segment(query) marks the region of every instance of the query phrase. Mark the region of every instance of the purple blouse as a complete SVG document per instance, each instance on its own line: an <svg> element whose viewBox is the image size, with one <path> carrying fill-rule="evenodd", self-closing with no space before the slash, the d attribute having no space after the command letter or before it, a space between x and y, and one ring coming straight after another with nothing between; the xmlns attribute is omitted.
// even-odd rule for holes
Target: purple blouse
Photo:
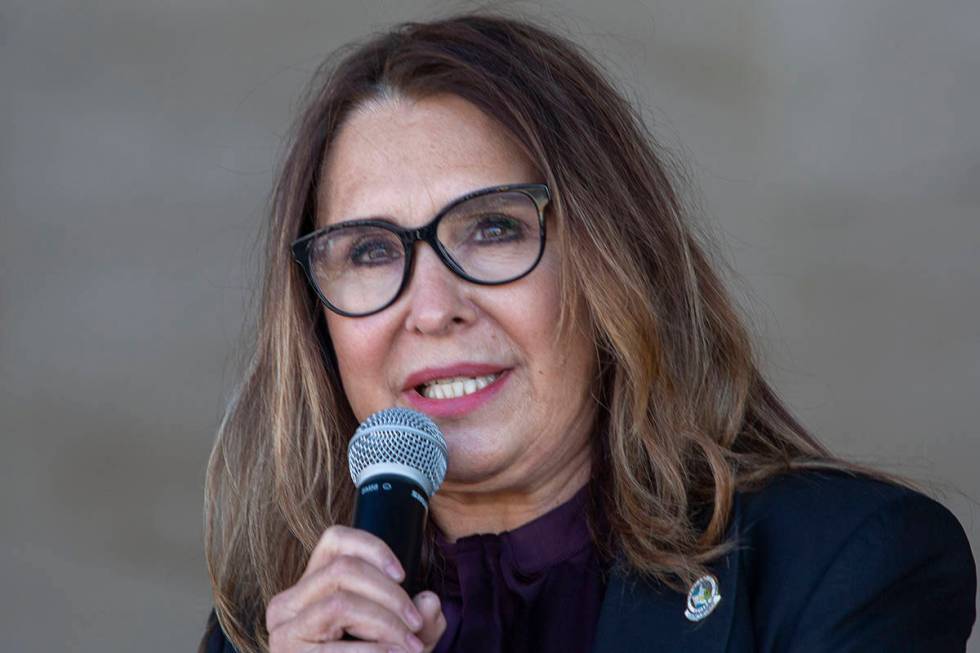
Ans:
<svg viewBox="0 0 980 653"><path fill-rule="evenodd" d="M588 490L587 485L567 502L536 519L509 532L468 536L451 543L439 533L435 540L443 561L433 570L431 588L440 596L448 627L434 651L440 653L587 651L591 648L604 591L603 565L593 546L586 518Z"/></svg>

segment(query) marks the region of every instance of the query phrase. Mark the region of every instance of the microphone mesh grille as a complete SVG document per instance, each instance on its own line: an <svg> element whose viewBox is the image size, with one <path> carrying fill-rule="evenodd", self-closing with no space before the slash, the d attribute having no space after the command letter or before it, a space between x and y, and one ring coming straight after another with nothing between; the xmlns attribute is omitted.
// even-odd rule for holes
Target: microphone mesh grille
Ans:
<svg viewBox="0 0 980 653"><path fill-rule="evenodd" d="M359 474L368 466L384 463L400 464L416 470L427 480L430 487L425 489L430 496L439 488L444 479L447 466L447 447L443 436L437 425L426 415L411 409L396 407L377 412L366 419L357 429L349 444L348 455L351 476L356 485Z"/></svg>

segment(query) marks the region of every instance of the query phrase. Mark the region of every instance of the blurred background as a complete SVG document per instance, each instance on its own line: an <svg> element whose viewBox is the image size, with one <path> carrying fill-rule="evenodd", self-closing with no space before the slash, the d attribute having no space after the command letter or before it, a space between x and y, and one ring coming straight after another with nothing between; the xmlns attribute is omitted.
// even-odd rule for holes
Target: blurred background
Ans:
<svg viewBox="0 0 980 653"><path fill-rule="evenodd" d="M0 0L0 552L0 648L4 651L190 651L196 648L211 601L201 544L204 471L213 436L246 354L267 198L301 90L324 55L350 40L405 19L424 19L476 6L468 3L362 0L355 3L300 1ZM980 52L980 4L972 0L823 0L608 0L498 4L550 22L592 51L643 111L658 138L689 168L696 185L689 193L735 271L729 281L749 319L769 375L804 422L837 452L923 481L957 515L978 551L980 348Z"/></svg>

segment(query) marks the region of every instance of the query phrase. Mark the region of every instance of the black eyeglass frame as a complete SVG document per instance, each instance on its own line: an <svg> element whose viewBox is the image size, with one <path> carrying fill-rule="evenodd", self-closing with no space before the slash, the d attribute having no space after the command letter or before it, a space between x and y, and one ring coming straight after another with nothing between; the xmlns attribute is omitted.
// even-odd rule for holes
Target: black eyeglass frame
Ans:
<svg viewBox="0 0 980 653"><path fill-rule="evenodd" d="M516 184L493 186L473 191L455 199L441 209L429 223L419 227L406 229L380 219L353 220L332 225L316 230L297 239L291 245L293 256L303 269L310 284L322 303L334 312L345 317L365 317L382 311L397 301L407 285L412 273L414 244L420 240L428 243L447 267L462 279L480 285L493 286L507 284L522 278L534 270L542 258L546 240L545 209L551 198L550 190L546 184ZM540 245L535 259L526 271L513 277L496 281L483 281L468 275L456 262L437 237L438 224L445 216L461 203L483 196L502 192L519 192L530 198L537 208L540 233ZM405 256L401 283L391 299L380 307L367 312L355 313L345 311L332 304L322 293L314 277L310 256L312 243L319 237L341 229L365 226L382 228L398 236L403 245Z"/></svg>

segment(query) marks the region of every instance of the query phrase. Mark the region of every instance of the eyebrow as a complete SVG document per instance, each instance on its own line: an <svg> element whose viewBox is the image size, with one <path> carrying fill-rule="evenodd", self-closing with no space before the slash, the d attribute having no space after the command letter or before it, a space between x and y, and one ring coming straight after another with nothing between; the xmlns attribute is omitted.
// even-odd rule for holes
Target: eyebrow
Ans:
<svg viewBox="0 0 980 653"><path fill-rule="evenodd" d="M539 183L545 182L509 182L477 187L458 195L446 202L441 206L428 218L427 222L431 220L451 206L467 198L492 190L503 189L507 187ZM354 224L368 222L383 222L400 229L409 229L412 227L404 227L396 222L392 216L379 215L370 217L358 218L347 218L337 222L323 225L317 229L326 229L349 224Z"/></svg>
<svg viewBox="0 0 980 653"><path fill-rule="evenodd" d="M347 225L364 223L369 222L382 222L391 225L395 227L402 228L391 216L383 215L370 215L372 216L346 218L346 219L326 224L322 228L332 228Z"/></svg>

